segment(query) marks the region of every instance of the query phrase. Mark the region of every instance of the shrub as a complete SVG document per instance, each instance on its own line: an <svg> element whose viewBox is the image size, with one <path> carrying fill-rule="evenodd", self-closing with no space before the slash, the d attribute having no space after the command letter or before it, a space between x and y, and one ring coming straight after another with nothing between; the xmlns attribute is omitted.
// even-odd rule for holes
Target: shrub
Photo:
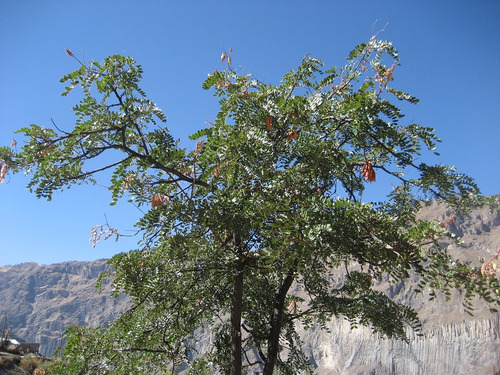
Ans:
<svg viewBox="0 0 500 375"><path fill-rule="evenodd" d="M41 363L41 359L37 357L31 355L27 355L20 360L20 367L24 370L30 373L32 373Z"/></svg>

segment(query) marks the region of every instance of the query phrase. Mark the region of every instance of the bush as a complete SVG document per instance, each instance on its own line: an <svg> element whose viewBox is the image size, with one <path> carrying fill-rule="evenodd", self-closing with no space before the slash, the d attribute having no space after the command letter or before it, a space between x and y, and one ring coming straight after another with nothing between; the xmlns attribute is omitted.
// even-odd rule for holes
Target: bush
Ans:
<svg viewBox="0 0 500 375"><path fill-rule="evenodd" d="M41 363L41 359L32 355L27 355L20 360L20 366L21 368L29 373L32 373Z"/></svg>
<svg viewBox="0 0 500 375"><path fill-rule="evenodd" d="M18 363L19 365L20 359L20 357L15 355L4 355L0 356L0 370L7 370L15 368Z"/></svg>

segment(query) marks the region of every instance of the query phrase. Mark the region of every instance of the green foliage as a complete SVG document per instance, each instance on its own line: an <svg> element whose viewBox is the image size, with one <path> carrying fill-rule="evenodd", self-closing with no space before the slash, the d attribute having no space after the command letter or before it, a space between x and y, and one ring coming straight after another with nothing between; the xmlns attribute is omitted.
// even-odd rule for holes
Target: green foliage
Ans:
<svg viewBox="0 0 500 375"><path fill-rule="evenodd" d="M404 115L392 100L418 103L417 98L391 87L395 67L399 64L397 52L390 43L373 39L350 52L347 66L324 70L322 61L306 56L297 69L286 73L278 86L262 83L248 75L242 76L231 68L209 75L202 87L219 97L220 110L213 124L189 137L199 141L195 150L187 152L160 123L166 118L138 86L143 71L130 57L110 56L101 64L94 62L67 75L61 81L70 83L63 95L81 86L85 98L74 109L78 119L71 132L34 125L20 130L29 140L18 154L10 148L0 148L0 159L14 171L31 172L30 188L40 197L51 198L54 192L78 183L93 182L94 174L111 169L112 204L124 197L148 209L136 225L143 236L138 249L117 255L110 260L116 273L101 276L100 283L110 276L116 297L123 292L131 297L131 308L108 326L94 329L76 326L69 329L61 363L64 373L153 373L160 370L175 372L186 367L192 373L237 373L242 360L249 369L259 366L267 373L293 374L312 370L302 351L295 323L323 325L334 316L347 318L354 326L365 325L388 337L405 338L407 329L420 330L419 318L412 309L396 303L375 288L377 279L387 276L391 282L402 282L412 275L421 278L420 288L447 293L450 288L465 289L465 304L476 294L492 304L498 302L498 282L470 265L453 260L439 244L440 237L450 235L440 225L415 219L423 200L438 199L461 211L481 201L479 190L472 180L447 166L416 163L423 147L433 152L439 140L432 129L415 124L403 124ZM381 174L390 175L396 185L383 202L362 202L363 190ZM214 343L207 352L195 352L199 331L211 329ZM308 294L305 301L291 292L293 282ZM343 271L344 277L337 283L332 280L332 270Z"/></svg>

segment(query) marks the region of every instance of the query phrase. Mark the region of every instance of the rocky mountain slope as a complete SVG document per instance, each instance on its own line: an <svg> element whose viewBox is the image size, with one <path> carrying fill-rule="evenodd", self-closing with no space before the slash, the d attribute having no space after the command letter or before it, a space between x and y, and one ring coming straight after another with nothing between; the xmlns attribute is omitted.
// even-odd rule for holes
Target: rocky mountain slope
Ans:
<svg viewBox="0 0 500 375"><path fill-rule="evenodd" d="M464 310L460 293L454 291L449 302L442 296L438 296L435 301L429 302L425 295L415 293L416 280L392 285L384 281L378 286L396 300L412 306L418 311L423 323L422 337L409 333L410 343L396 340L388 340L372 334L369 328L350 329L349 323L344 320L333 320L328 327L330 332L315 330L305 331L302 335L311 355L311 359L317 367L316 374L428 374L500 374L500 313L492 315L482 301L476 301L474 317L469 315ZM457 215L448 229L461 238L465 247L460 247L450 242L444 242L452 255L461 260L467 260L480 265L478 258L482 257L488 260L500 249L500 211L481 208L475 210L466 216ZM427 220L436 220L441 223L453 213L442 206L434 203L423 210L421 217Z"/></svg>
<svg viewBox="0 0 500 375"><path fill-rule="evenodd" d="M91 262L71 262L49 265L41 265L34 263L27 263L15 266L0 267L0 325L4 324L4 317L10 330L10 336L29 342L41 342L41 354L50 356L61 343L62 335L66 327L72 324L83 325L81 324L101 325L108 321L117 317L126 306L124 298L116 299L110 296L109 285L105 285L101 294L96 291L96 281L99 274L108 269L105 260L98 260Z"/></svg>
<svg viewBox="0 0 500 375"><path fill-rule="evenodd" d="M451 301L445 301L442 296L430 303L425 296L415 294L416 281L392 285L382 281L379 286L394 298L411 305L420 312L423 323L423 337L417 337L410 332L410 342L387 340L372 334L369 328L350 329L349 323L340 319L331 321L328 332L315 329L301 332L310 358L316 367L317 374L500 374L500 314L492 315L479 301L475 315L471 317L464 312L458 292L453 295ZM11 335L33 342L41 342L41 354L50 355L61 342L62 333L69 324L101 325L114 318L127 307L126 298L110 298L109 285L105 285L102 294L98 294L95 288L97 276L108 268L104 259L91 262L72 262L50 265L41 265L30 263L13 266L0 267L0 325L6 317ZM475 209L469 216L457 216L450 226L450 230L462 238L465 248L450 244L449 248L451 253L463 260L477 261L478 257L491 258L500 246L500 213L487 208ZM421 213L424 219L442 221L452 213L435 203ZM210 346L210 337L206 336L202 345Z"/></svg>

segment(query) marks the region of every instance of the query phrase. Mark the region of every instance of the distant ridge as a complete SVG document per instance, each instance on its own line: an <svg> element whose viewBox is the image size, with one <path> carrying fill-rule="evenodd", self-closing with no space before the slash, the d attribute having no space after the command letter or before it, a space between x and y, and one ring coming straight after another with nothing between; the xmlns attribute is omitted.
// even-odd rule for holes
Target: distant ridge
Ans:
<svg viewBox="0 0 500 375"><path fill-rule="evenodd" d="M101 325L117 317L121 311L126 308L125 298L116 299L110 296L110 286L105 284L101 295L96 291L96 281L99 274L110 269L105 259L89 262L67 262L50 265L41 265L34 263L24 263L19 265L0 267L0 320L6 319L12 335L29 341L41 343L40 353L49 357L61 342L62 335L66 327L72 324L82 324Z"/></svg>

